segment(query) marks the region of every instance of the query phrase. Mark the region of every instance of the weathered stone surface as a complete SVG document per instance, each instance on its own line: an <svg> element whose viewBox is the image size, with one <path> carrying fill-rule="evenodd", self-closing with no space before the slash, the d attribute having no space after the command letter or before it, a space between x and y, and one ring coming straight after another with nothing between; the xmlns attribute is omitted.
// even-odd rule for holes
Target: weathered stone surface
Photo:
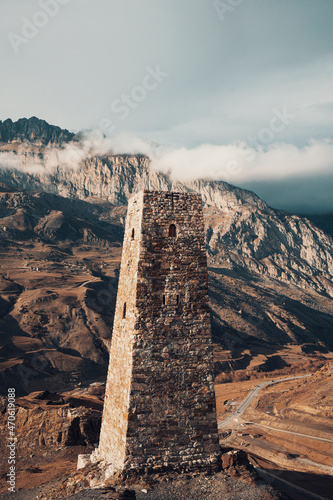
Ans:
<svg viewBox="0 0 333 500"><path fill-rule="evenodd" d="M253 482L256 477L256 473L254 468L250 462L246 453L242 450L230 450L222 454L221 458L222 466L223 470L227 472L230 476L241 476L243 480L249 482Z"/></svg>
<svg viewBox="0 0 333 500"><path fill-rule="evenodd" d="M98 440L101 418L101 413L98 411L81 407L76 408L60 407L54 408L46 406L42 407L26 408L18 405L16 412L16 436L20 445L20 450L26 450L33 451L37 449L52 450L59 447L72 446L90 446L95 444ZM7 437L6 431L8 418L6 400L2 397L0 400L0 441L4 444Z"/></svg>
<svg viewBox="0 0 333 500"><path fill-rule="evenodd" d="M77 469L79 470L83 468L90 463L90 454L79 454L78 456Z"/></svg>
<svg viewBox="0 0 333 500"><path fill-rule="evenodd" d="M193 194L142 191L130 200L126 223L123 251L104 408L99 448L94 454L94 459L103 459L116 470L128 470L213 469L217 467L219 449L212 370L211 332L208 302L207 273L202 205L201 197Z"/></svg>

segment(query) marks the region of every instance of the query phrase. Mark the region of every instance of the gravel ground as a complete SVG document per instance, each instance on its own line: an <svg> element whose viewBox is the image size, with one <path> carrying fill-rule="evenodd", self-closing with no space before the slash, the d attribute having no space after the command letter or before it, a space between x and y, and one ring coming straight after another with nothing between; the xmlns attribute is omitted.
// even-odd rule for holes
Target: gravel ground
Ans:
<svg viewBox="0 0 333 500"><path fill-rule="evenodd" d="M266 484L248 484L241 480L236 478L232 478L222 473L219 473L213 476L200 475L196 477L187 476L158 483L151 485L136 485L124 487L117 491L112 488L94 489L82 491L70 496L62 497L65 500L183 500L289 500L289 498L279 494ZM4 500L36 500L47 497L51 500L55 500L54 495L49 496L47 493L48 486L27 490L22 490L14 493L2 494L0 498Z"/></svg>
<svg viewBox="0 0 333 500"><path fill-rule="evenodd" d="M110 492L110 490L92 490L81 492L66 498L66 500L98 500L102 499L137 500L250 500L275 500L282 499L286 500L287 498L278 494L269 486L265 484L254 485L246 483L238 479L227 477L221 473L214 476L201 476L194 478L186 478L168 482L162 482L156 485L143 487L131 486L131 489L121 493Z"/></svg>

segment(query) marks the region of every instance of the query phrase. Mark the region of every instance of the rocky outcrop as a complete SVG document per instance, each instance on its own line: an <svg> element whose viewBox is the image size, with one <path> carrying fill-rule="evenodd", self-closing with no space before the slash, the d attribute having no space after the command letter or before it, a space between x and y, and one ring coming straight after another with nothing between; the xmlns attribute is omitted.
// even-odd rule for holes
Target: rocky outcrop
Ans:
<svg viewBox="0 0 333 500"><path fill-rule="evenodd" d="M96 156L86 159L79 164L78 168L72 169L64 165L59 165L55 168L50 169L43 165L43 150L36 154L27 149L3 154L14 154L16 168L0 168L0 181L13 188L36 189L41 190L68 198L78 198L83 200L92 196L104 199L115 205L125 205L130 197L142 189L155 190L171 190L181 192L198 192L202 195L204 202L228 210L235 206L246 204L264 206L267 205L253 193L234 187L225 182L204 180L181 182L172 179L166 174L151 169L149 159L142 155L105 155L101 157Z"/></svg>
<svg viewBox="0 0 333 500"><path fill-rule="evenodd" d="M333 242L332 238L316 227L307 219L292 215L266 207L264 208L242 206L227 213L210 208L206 211L207 245L213 262L218 266L245 269L250 272L268 276L274 279L298 286L305 289L313 289L319 292L333 297Z"/></svg>
<svg viewBox="0 0 333 500"><path fill-rule="evenodd" d="M240 476L244 480L249 482L253 482L256 477L255 469L249 461L247 454L241 450L229 450L222 453L221 457L222 469L227 472L231 476Z"/></svg>
<svg viewBox="0 0 333 500"><path fill-rule="evenodd" d="M232 210L238 206L248 205L262 208L267 207L266 203L250 191L238 188L222 181L214 181L205 179L182 182L173 179L168 175L151 168L149 158L142 155L112 155L96 156L85 159L75 170L61 164L51 170L42 167L38 169L38 173L32 173L31 165L41 165L41 156L30 153L23 155L21 151L16 155L23 168L0 170L0 181L15 187L23 187L27 189L39 189L68 198L74 198L85 199L92 196L101 198L115 205L127 204L129 197L143 189L201 193L205 205L215 206L226 211Z"/></svg>
<svg viewBox="0 0 333 500"><path fill-rule="evenodd" d="M0 142L8 143L15 142L29 142L38 146L50 144L56 145L60 145L64 142L67 142L74 139L75 134L56 126L50 125L45 121L32 116L30 119L22 118L15 122L10 119L4 121L0 121Z"/></svg>
<svg viewBox="0 0 333 500"><path fill-rule="evenodd" d="M47 450L67 446L92 446L98 443L100 430L101 418L101 412L83 407L74 408L64 407L61 406L62 401L54 401L50 400L43 403L59 405L55 408L48 407L43 404L30 408L26 408L18 404L16 412L16 430L15 434L22 450L39 453ZM0 401L1 409L1 413L0 417L2 430L7 428L7 408L4 398Z"/></svg>

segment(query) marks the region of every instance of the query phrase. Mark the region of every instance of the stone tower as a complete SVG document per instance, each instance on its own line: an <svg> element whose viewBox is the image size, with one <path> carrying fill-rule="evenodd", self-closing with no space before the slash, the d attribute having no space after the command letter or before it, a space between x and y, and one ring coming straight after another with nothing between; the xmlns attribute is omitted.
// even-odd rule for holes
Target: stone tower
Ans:
<svg viewBox="0 0 333 500"><path fill-rule="evenodd" d="M205 469L213 469L217 467L219 449L213 378L210 316L208 303L207 270L202 203L200 196L196 194L142 191L132 198L128 207L117 299L99 447L94 453L94 460L101 459L110 464L112 471L129 470L151 471Z"/></svg>

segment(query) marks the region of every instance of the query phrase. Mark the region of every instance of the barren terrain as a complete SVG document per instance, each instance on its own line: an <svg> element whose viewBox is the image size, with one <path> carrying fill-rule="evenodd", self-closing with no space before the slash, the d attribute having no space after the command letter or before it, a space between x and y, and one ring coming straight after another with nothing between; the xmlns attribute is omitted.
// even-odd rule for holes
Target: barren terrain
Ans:
<svg viewBox="0 0 333 500"><path fill-rule="evenodd" d="M109 203L95 199L87 201L71 200L39 192L16 191L3 186L0 191L0 229L2 233L0 252L0 370L4 388L15 384L18 395L41 389L62 390L70 389L83 380L95 380L106 375L121 254L121 245L126 207L115 207ZM274 279L245 271L243 267L233 268L218 255L209 255L209 287L212 311L212 321L217 382L263 377L273 372L282 375L305 370L314 370L324 363L332 345L333 314L331 298L316 291L282 283ZM206 224L210 224L210 213L206 211Z"/></svg>
<svg viewBox="0 0 333 500"><path fill-rule="evenodd" d="M113 321L127 199L140 189L158 189L201 192L204 202L215 370L217 408L226 474L206 483L204 478L186 478L179 483L173 478L170 485L142 484L137 488L137 498L183 498L195 491L199 498L241 498L276 499L279 494L250 485L248 490L230 475L248 478L246 455L234 455L232 449L247 451L257 471L267 479L278 478L277 488L286 491L292 499L306 498L301 489L293 490L289 483L311 488L326 499L332 490L332 453L333 243L328 219L302 218L272 209L254 194L223 182L204 179L182 183L150 168L149 158L139 155L110 155L86 158L74 171L59 164L53 171L44 165L45 148L62 146L72 140L79 142L79 137L35 119L2 125L0 151L14 155L21 167L0 169L0 394L6 396L8 387L15 387L17 398L18 436L21 446L18 457L18 488L24 488L14 498L55 498L65 492L68 498L91 498L90 494L66 489L68 476L75 477L77 454L89 451L97 443L103 398L103 386L89 384L105 382ZM243 413L237 416L237 408L258 384L260 390ZM110 490L95 492L97 498L126 498L125 492ZM268 381L303 376L309 377L261 386ZM6 425L6 405L3 399L1 417L2 431ZM6 467L2 464L1 475L5 477ZM2 444L7 437L1 432Z"/></svg>
<svg viewBox="0 0 333 500"><path fill-rule="evenodd" d="M323 477L318 483L322 485L311 491L322 492L323 497L332 485L333 468L332 464L333 448L333 422L332 418L333 370L332 362L328 361L322 368L313 373L297 378L279 382L279 377L275 378L272 384L265 380L230 383L216 386L218 418L222 446L229 445L236 448L245 450L252 455L262 468L270 468L280 471L286 470L300 473L290 477L299 477L308 473ZM244 407L241 403L257 387L258 395ZM303 486L311 490L311 483L304 477Z"/></svg>

